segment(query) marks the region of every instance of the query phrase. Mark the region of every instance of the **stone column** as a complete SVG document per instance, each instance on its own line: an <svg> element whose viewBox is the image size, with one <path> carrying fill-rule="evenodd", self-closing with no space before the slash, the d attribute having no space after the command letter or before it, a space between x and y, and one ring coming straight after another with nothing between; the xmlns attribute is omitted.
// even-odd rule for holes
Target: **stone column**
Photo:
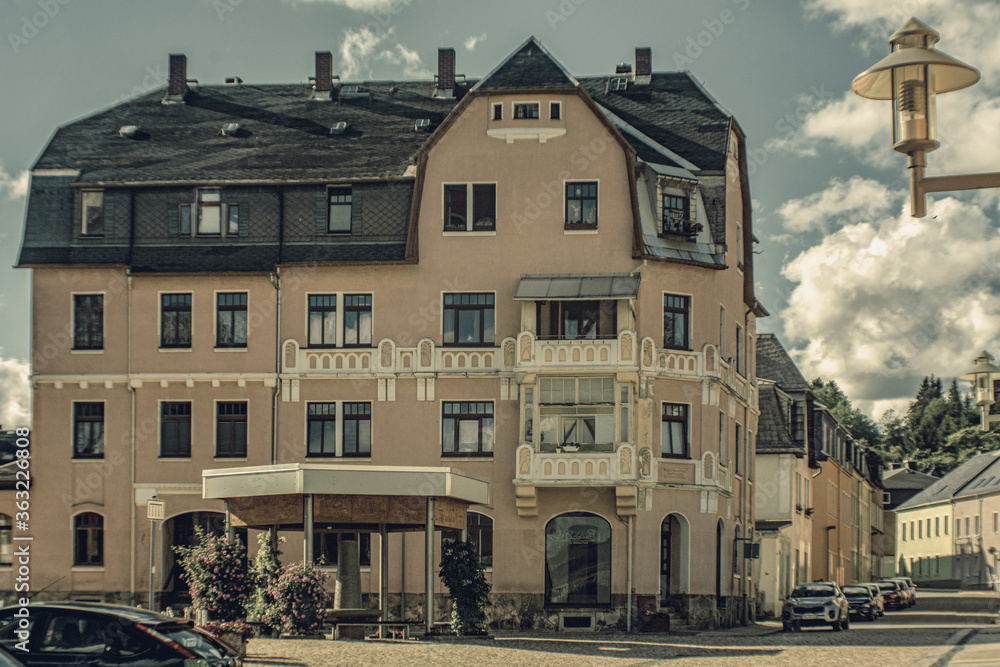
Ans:
<svg viewBox="0 0 1000 667"><path fill-rule="evenodd" d="M425 630L428 634L432 632L434 619L434 542L435 522L435 497L427 497L427 514L425 528L425 563L426 567L425 574Z"/></svg>
<svg viewBox="0 0 1000 667"><path fill-rule="evenodd" d="M386 524L380 524L379 529L379 607L381 611L381 621L388 621L388 590L389 586L388 573L389 562L388 543L388 532ZM380 638L385 638L385 627L380 625Z"/></svg>
<svg viewBox="0 0 1000 667"><path fill-rule="evenodd" d="M303 547L304 551L303 556L303 563L310 563L313 559L313 494L303 494Z"/></svg>
<svg viewBox="0 0 1000 667"><path fill-rule="evenodd" d="M360 579L359 544L355 535L354 539L340 539L338 551L336 584L334 598L334 609L362 609Z"/></svg>

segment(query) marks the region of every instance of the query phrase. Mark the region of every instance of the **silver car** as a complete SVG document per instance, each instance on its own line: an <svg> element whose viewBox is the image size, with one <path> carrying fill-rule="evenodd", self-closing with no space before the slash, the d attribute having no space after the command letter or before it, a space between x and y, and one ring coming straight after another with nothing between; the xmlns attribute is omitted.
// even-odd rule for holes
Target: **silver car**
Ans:
<svg viewBox="0 0 1000 667"><path fill-rule="evenodd" d="M800 583L785 601L782 612L782 620L783 630L787 632L797 631L806 626L829 624L834 631L847 630L850 626L850 615L848 601L837 584L833 582Z"/></svg>

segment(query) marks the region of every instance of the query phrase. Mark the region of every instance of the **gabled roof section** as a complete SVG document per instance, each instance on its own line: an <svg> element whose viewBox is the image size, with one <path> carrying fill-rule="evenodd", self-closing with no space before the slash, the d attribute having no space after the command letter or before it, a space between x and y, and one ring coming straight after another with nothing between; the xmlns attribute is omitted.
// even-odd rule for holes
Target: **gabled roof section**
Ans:
<svg viewBox="0 0 1000 667"><path fill-rule="evenodd" d="M788 453L804 455L805 451L803 447L793 439L788 430L787 423L781 408L781 398L776 387L770 383L761 383L759 391L759 403L760 415L758 421L758 432L756 438L756 450L757 454Z"/></svg>
<svg viewBox="0 0 1000 667"><path fill-rule="evenodd" d="M993 451L982 454L985 456L991 456L993 459L992 463L961 489L955 493L955 498L965 498L983 494L996 493L1000 493L1000 452Z"/></svg>
<svg viewBox="0 0 1000 667"><path fill-rule="evenodd" d="M977 454L933 484L897 507L897 511L916 508L917 507L949 501L971 481L997 460L998 452L989 452L982 454Z"/></svg>
<svg viewBox="0 0 1000 667"><path fill-rule="evenodd" d="M538 41L535 37L531 36L493 70L472 87L471 91L494 91L530 89L574 89L580 84Z"/></svg>
<svg viewBox="0 0 1000 667"><path fill-rule="evenodd" d="M886 471L882 473L883 486L887 489L916 490L922 490L936 483L940 478L909 468L904 467Z"/></svg>
<svg viewBox="0 0 1000 667"><path fill-rule="evenodd" d="M772 333L759 333L756 344L756 361L757 377L774 381L783 391L792 392L808 391L810 386L776 336Z"/></svg>

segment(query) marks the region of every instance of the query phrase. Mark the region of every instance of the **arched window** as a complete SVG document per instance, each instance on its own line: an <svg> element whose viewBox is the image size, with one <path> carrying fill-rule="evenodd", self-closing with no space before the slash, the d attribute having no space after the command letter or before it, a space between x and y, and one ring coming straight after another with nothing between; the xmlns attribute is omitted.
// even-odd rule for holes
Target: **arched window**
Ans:
<svg viewBox="0 0 1000 667"><path fill-rule="evenodd" d="M485 515L474 512L468 512L467 519L468 540L475 548L484 567L492 567L493 549L493 519Z"/></svg>
<svg viewBox="0 0 1000 667"><path fill-rule="evenodd" d="M743 545L741 528L738 524L735 528L735 537L733 545L733 570L735 574L740 575L742 572L743 561L741 547Z"/></svg>
<svg viewBox="0 0 1000 667"><path fill-rule="evenodd" d="M604 518L585 512L572 512L555 517L546 525L546 604L586 605L591 604L611 604L611 526Z"/></svg>
<svg viewBox="0 0 1000 667"><path fill-rule="evenodd" d="M0 514L0 567L12 566L13 562L12 527L12 522L11 517L5 514Z"/></svg>
<svg viewBox="0 0 1000 667"><path fill-rule="evenodd" d="M103 516L92 512L86 512L78 515L74 518L75 546L74 551L74 565L84 565L88 566L103 565Z"/></svg>

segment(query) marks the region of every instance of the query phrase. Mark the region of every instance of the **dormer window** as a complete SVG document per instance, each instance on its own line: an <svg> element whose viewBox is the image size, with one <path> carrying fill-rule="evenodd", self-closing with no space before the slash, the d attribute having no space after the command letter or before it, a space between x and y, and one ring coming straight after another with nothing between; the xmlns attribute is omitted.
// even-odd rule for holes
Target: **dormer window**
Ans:
<svg viewBox="0 0 1000 667"><path fill-rule="evenodd" d="M539 119L539 102L526 102L524 103L514 103L514 119Z"/></svg>
<svg viewBox="0 0 1000 667"><path fill-rule="evenodd" d="M345 188L332 188L328 189L329 203L328 233L351 233L352 191L350 187Z"/></svg>
<svg viewBox="0 0 1000 667"><path fill-rule="evenodd" d="M97 191L84 191L81 193L82 211L81 217L82 223L82 234L89 236L101 236L104 232L104 216L103 191L95 190Z"/></svg>
<svg viewBox="0 0 1000 667"><path fill-rule="evenodd" d="M663 234L681 234L686 233L690 216L690 201L688 197L669 194L663 194Z"/></svg>
<svg viewBox="0 0 1000 667"><path fill-rule="evenodd" d="M221 235L221 191L217 189L198 190L198 226L197 233L201 235Z"/></svg>

